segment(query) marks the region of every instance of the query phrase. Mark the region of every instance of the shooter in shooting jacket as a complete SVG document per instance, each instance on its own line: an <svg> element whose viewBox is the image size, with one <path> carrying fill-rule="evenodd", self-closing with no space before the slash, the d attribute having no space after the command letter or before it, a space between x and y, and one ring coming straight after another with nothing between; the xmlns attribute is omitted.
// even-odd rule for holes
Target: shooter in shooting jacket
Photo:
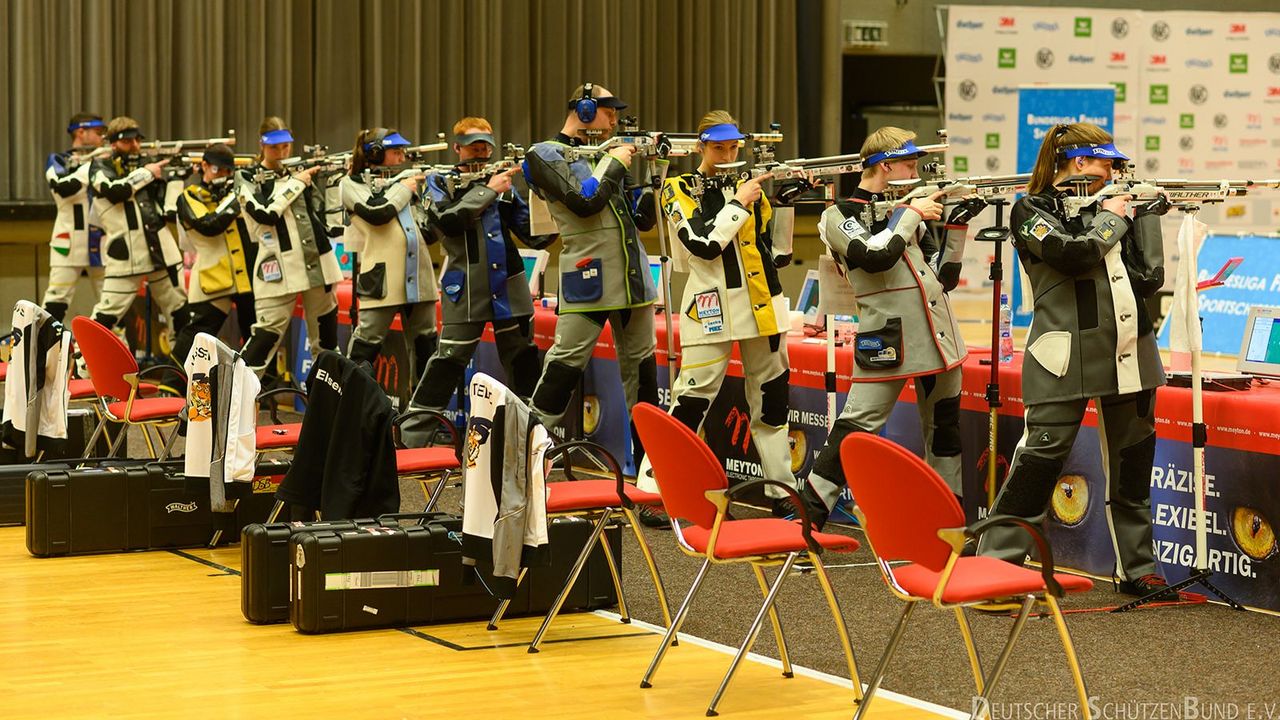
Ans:
<svg viewBox="0 0 1280 720"><path fill-rule="evenodd" d="M655 353L654 305L656 293L639 231L652 228L657 217L652 188L631 183L628 174L636 147L624 144L591 156L576 156L572 149L585 144L599 145L614 135L618 111L628 106L603 87L586 82L574 91L567 104L568 113L561 131L554 139L534 145L525 159L524 171L532 189L546 202L564 241L559 257L560 291L555 342L546 355L543 371L531 401L535 411L549 427L560 424L606 320L611 324L627 406L632 407L638 401L658 403ZM633 432L637 462L641 453Z"/></svg>
<svg viewBox="0 0 1280 720"><path fill-rule="evenodd" d="M187 238L195 250L196 257L188 283L189 319L174 341L173 354L175 360L184 365L197 333L216 335L230 314L233 298L253 297L249 269L252 265L246 254L248 232L241 216L241 206L234 191L234 154L228 146L216 143L204 151L195 182L187 185L177 202L178 219L187 230Z"/></svg>
<svg viewBox="0 0 1280 720"><path fill-rule="evenodd" d="M852 197L825 210L820 221L820 235L856 292L859 313L852 384L845 405L815 463L803 495L813 520L824 521L847 483L840 459L840 442L851 432L877 433L885 425L906 381L914 381L927 462L945 479L955 494L961 493L961 451L959 409L963 363L968 354L946 294L957 285L968 221L983 208L983 201L974 197L950 209L945 225L937 223L948 210L938 201L940 193L895 206L884 197L891 182L918 179L918 158L925 153L914 145L915 133L886 126L871 134L862 146L863 176Z"/></svg>
<svg viewBox="0 0 1280 720"><path fill-rule="evenodd" d="M789 307L776 271L790 263L790 254L777 254L773 250L775 209L761 191L768 174L748 179L717 166L736 165L742 141L747 138L728 111L712 111L699 121L697 150L702 158L696 171L665 180L661 205L678 243L675 253L684 255L688 278L679 310L681 361L680 381L673 390L671 414L693 430L698 431L723 382L735 341L740 351L751 419L751 434L761 459L764 477L798 486L792 472L788 439L789 381L786 335L789 322ZM765 491L773 500L775 514L783 517L796 513L783 490L767 485ZM650 481L641 473L641 487Z"/></svg>
<svg viewBox="0 0 1280 720"><path fill-rule="evenodd" d="M96 302L101 293L104 272L100 255L101 228L94 225L99 222L91 212L89 185L90 161L85 159L103 144L106 125L100 116L86 113L78 113L70 119L67 130L72 142L71 150L51 154L47 160L45 175L53 195L57 210L50 243L50 265L49 282L43 300L43 308L61 322L66 322L65 313L73 299L78 279L84 273L90 278Z"/></svg>
<svg viewBox="0 0 1280 720"><path fill-rule="evenodd" d="M256 319L242 355L247 365L261 376L289 326L297 299L301 296L312 354L337 349L338 304L334 287L342 278L341 269L327 233L314 180L321 167L315 166L290 174L281 163L292 155L293 135L281 117L269 116L261 123L259 164L239 171L237 182L247 217L246 222L257 252L252 274Z"/></svg>
<svg viewBox="0 0 1280 720"><path fill-rule="evenodd" d="M437 238L425 228L427 222L420 203L420 188L425 176L419 169L399 170L405 162L405 148L412 144L392 128L362 129L355 142L351 171L341 182L341 199L350 217L347 248L358 253L358 266L354 286L359 305L358 321L347 353L351 360L372 362L378 355L396 313L401 315L406 343L411 345L415 361L415 379L421 376L437 345L436 308L438 293L434 267L426 246Z"/></svg>
<svg viewBox="0 0 1280 720"><path fill-rule="evenodd" d="M114 328L135 301L141 283L147 283L152 299L164 313L170 315L172 331L180 331L186 320L186 297L179 279L182 260L176 241L166 226L162 211L165 185L161 178L168 160L148 162L140 155L142 134L136 120L121 115L108 123L107 136L113 151L110 157L94 161L89 177L94 199L92 204L106 231L102 247L105 277L102 295L92 311L92 319L109 328Z"/></svg>
<svg viewBox="0 0 1280 720"><path fill-rule="evenodd" d="M441 235L448 263L442 278L443 327L438 348L430 360L410 402L414 405L442 411L461 381L487 323L493 324L497 350L512 391L525 400L531 397L540 373L538 350L532 339L533 308L529 284L515 238L538 250L556 239L554 235L531 236L528 204L512 185L513 176L521 171L520 165L500 170L489 166L496 144L490 123L482 117L465 117L454 125L453 149L459 159L453 171L428 175L426 191L432 201L426 213L431 230Z"/></svg>
<svg viewBox="0 0 1280 720"><path fill-rule="evenodd" d="M1141 595L1166 585L1153 559L1150 505L1150 481L1155 449L1155 390L1166 382L1151 323L1142 299L1155 293L1163 283L1163 245L1159 217L1170 209L1166 198L1137 206L1129 217L1127 196L1110 197L1069 217L1062 202L1069 194L1096 193L1128 158L1114 147L1111 135L1092 123L1056 125L1044 138L1026 195L1011 210L1013 241L1034 293L1034 317L1021 370L1026 429L1014 455L1007 480L996 499L994 512L1041 522L1091 397L1096 399L1109 487L1107 513L1117 553L1117 574L1122 592ZM1022 564L1032 541L1023 530L997 527L982 535L979 552Z"/></svg>

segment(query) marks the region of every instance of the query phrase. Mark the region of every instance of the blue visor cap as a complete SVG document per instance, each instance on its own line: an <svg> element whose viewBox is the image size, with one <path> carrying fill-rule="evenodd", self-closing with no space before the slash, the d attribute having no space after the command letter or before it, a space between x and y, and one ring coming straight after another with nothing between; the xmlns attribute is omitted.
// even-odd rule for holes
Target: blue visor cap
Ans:
<svg viewBox="0 0 1280 720"><path fill-rule="evenodd" d="M878 164L882 162L912 158L916 158L929 154L924 151L920 150L911 140L896 149L875 153L863 160L863 167L870 167Z"/></svg>
<svg viewBox="0 0 1280 720"><path fill-rule="evenodd" d="M85 129L97 127L104 127L107 125L100 119L90 119L69 125L67 129L67 133L73 133L79 129Z"/></svg>
<svg viewBox="0 0 1280 720"><path fill-rule="evenodd" d="M1069 159L1079 157L1091 157L1114 161L1126 161L1131 159L1115 148L1114 143L1104 144L1086 144L1069 146L1063 150L1062 157Z"/></svg>
<svg viewBox="0 0 1280 720"><path fill-rule="evenodd" d="M496 142L492 134L486 133L469 133L462 135L455 135L454 142L461 146L466 146L478 142L484 142L496 148Z"/></svg>
<svg viewBox="0 0 1280 720"><path fill-rule="evenodd" d="M739 140L744 140L747 136L741 132L736 125L726 123L712 126L701 132L699 136L699 141L704 142L717 142Z"/></svg>
<svg viewBox="0 0 1280 720"><path fill-rule="evenodd" d="M263 145L273 145L285 143L291 143L295 141L289 129L278 129L262 134L259 141Z"/></svg>
<svg viewBox="0 0 1280 720"><path fill-rule="evenodd" d="M412 144L398 132L394 132L379 141L383 148L391 148L408 147ZM362 147L366 151L371 149L373 142L368 142Z"/></svg>

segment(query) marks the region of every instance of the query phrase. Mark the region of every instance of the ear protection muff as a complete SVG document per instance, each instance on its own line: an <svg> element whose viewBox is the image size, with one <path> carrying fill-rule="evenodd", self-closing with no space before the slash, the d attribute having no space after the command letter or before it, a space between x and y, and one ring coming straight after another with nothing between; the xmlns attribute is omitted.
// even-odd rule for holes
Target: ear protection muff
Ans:
<svg viewBox="0 0 1280 720"><path fill-rule="evenodd" d="M574 104L574 108L577 118L585 124L591 123L597 115L598 105L597 101L593 98L593 83L584 83L582 95Z"/></svg>
<svg viewBox="0 0 1280 720"><path fill-rule="evenodd" d="M366 132L366 140L362 148L365 161L369 164L376 165L380 164L384 162L386 149L382 143L389 136L389 131L385 128L376 128Z"/></svg>

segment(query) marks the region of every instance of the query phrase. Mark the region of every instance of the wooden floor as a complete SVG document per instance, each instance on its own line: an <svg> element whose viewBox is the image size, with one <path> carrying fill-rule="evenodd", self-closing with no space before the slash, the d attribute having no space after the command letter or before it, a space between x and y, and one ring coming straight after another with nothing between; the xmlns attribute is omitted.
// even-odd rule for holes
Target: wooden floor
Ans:
<svg viewBox="0 0 1280 720"><path fill-rule="evenodd" d="M687 641L670 651L652 689L640 690L637 683L659 639L651 631L594 614L573 614L557 619L540 654L529 655L525 646L536 628L537 619L513 619L495 633L476 623L318 636L302 636L289 625L253 626L242 619L240 605L239 548L37 559L26 554L22 528L0 528L0 718L126 717L199 717L400 718L700 718L730 658L722 652ZM800 674L790 680L763 663L745 662L719 709L729 718L849 718L853 710L851 689ZM880 696L869 716L883 720L913 720L937 715Z"/></svg>

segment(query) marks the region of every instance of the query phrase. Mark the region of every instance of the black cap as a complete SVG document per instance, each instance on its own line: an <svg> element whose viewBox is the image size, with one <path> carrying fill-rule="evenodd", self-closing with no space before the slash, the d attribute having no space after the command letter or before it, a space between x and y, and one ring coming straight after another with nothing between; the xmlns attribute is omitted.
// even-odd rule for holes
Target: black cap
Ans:
<svg viewBox="0 0 1280 720"><path fill-rule="evenodd" d="M114 142L121 139L137 138L142 140L145 136L138 127L129 127L108 135L108 142Z"/></svg>
<svg viewBox="0 0 1280 720"><path fill-rule="evenodd" d="M596 100L598 107L604 107L618 109L624 109L629 106L619 98L613 95L609 95L601 97L601 92L607 92L598 86L593 84L591 90L591 97ZM574 109L578 101L583 98L584 84L577 87L567 104L568 109Z"/></svg>
<svg viewBox="0 0 1280 720"><path fill-rule="evenodd" d="M225 144L218 143L209 146L204 152L202 157L203 161L215 167L223 169L234 169L235 165L235 159L233 151Z"/></svg>

